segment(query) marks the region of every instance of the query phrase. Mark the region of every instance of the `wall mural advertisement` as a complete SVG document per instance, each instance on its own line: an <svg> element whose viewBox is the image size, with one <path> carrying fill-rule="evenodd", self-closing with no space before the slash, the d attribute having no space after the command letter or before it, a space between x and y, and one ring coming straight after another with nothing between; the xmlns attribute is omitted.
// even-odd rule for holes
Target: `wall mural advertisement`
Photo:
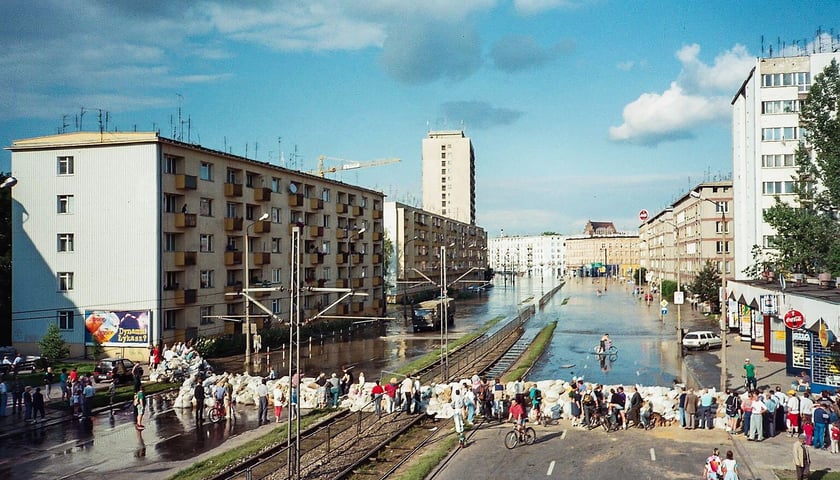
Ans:
<svg viewBox="0 0 840 480"><path fill-rule="evenodd" d="M85 344L93 345L94 340L105 346L136 346L149 344L150 311L85 311Z"/></svg>

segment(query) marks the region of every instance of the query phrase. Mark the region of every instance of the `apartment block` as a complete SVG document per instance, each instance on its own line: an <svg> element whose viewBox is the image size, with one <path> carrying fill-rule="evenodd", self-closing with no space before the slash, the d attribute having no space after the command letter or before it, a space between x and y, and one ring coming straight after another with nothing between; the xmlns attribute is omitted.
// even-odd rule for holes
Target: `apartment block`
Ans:
<svg viewBox="0 0 840 480"><path fill-rule="evenodd" d="M463 223L474 225L476 213L475 202L476 185L475 174L475 155L471 140L461 129L452 131L430 131L422 142L422 187L423 209L428 212L450 218Z"/></svg>

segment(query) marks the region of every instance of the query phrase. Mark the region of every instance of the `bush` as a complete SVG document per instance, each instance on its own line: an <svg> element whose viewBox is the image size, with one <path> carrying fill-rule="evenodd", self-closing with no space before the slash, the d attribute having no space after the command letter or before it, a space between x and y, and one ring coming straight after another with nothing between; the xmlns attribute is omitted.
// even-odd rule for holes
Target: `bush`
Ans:
<svg viewBox="0 0 840 480"><path fill-rule="evenodd" d="M69 348L60 331L57 324L51 322L46 333L39 343L42 357L48 366L52 365L68 357L69 357Z"/></svg>

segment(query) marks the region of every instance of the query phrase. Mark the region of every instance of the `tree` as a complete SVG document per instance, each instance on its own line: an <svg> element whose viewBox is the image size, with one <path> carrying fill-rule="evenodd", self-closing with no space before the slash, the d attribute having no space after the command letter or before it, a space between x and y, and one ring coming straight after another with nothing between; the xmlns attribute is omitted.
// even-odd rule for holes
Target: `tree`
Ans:
<svg viewBox="0 0 840 480"><path fill-rule="evenodd" d="M707 261L701 271L697 275L689 288L692 294L698 295L699 301L717 305L719 302L719 288L721 285L721 276L715 263L711 261Z"/></svg>
<svg viewBox="0 0 840 480"><path fill-rule="evenodd" d="M800 112L800 132L803 132L804 141L800 141L796 154L797 174L793 177L795 200L789 203L783 202L777 195L774 205L763 212L763 219L777 231L769 250L764 252L769 263L775 264L781 273L790 272L813 274L824 272L840 274L840 224L837 219L840 208L840 100L840 69L835 59L821 73L816 76ZM745 269L745 273L755 273L762 269L754 265ZM754 252L754 258L762 257Z"/></svg>
<svg viewBox="0 0 840 480"><path fill-rule="evenodd" d="M45 360L48 365L52 365L59 361L63 360L69 356L69 348L56 323L50 323L47 331L43 338L39 342L41 351L41 355Z"/></svg>

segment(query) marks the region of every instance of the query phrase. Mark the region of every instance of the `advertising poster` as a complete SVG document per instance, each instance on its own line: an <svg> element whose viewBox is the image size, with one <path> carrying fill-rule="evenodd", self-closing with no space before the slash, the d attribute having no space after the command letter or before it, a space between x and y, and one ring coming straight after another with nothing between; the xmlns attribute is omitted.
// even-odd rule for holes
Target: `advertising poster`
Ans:
<svg viewBox="0 0 840 480"><path fill-rule="evenodd" d="M150 317L150 311L85 311L85 338L86 344L93 344L94 340L105 346L133 346L148 345L149 341Z"/></svg>

